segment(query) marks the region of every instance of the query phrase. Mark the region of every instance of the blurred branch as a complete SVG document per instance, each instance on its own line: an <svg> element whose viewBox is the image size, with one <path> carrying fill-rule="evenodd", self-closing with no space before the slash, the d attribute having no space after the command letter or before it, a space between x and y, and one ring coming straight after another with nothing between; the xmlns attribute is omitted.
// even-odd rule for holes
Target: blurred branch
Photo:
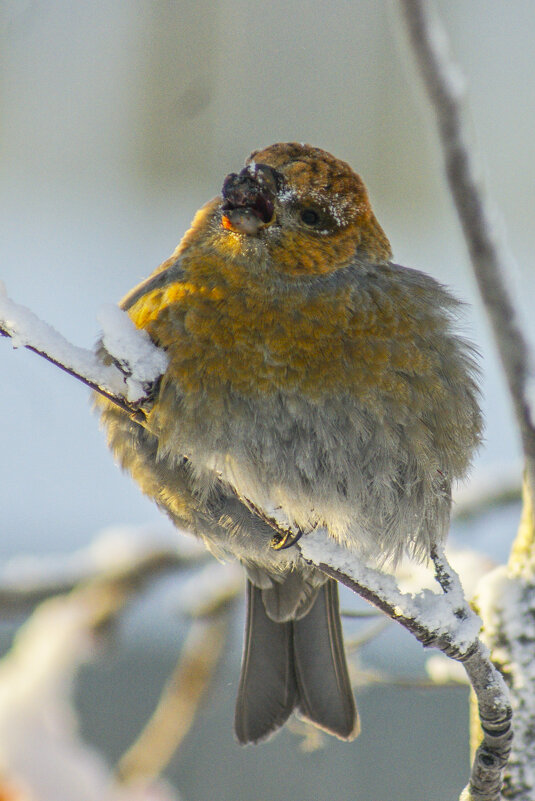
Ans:
<svg viewBox="0 0 535 801"><path fill-rule="evenodd" d="M191 728L203 696L206 691L221 656L228 628L228 614L219 613L210 618L195 620L189 632L177 665L165 687L154 713L135 742L121 758L116 770L120 784L137 784L152 781L161 774Z"/></svg>
<svg viewBox="0 0 535 801"><path fill-rule="evenodd" d="M397 677L386 675L376 671L363 671L359 677L360 681L356 685L365 687L376 686L382 686L393 687L406 690L416 689L421 690L436 690L446 688L454 688L463 687L462 683L452 680L446 680L439 682L429 679L423 678ZM466 688L469 685L465 684Z"/></svg>
<svg viewBox="0 0 535 801"><path fill-rule="evenodd" d="M466 521L476 519L493 509L520 502L522 497L522 484L520 478L521 469L517 471L514 477L502 474L495 476L484 482L478 481L475 487L470 486L467 491L463 491L459 497L454 498L452 510L452 519L458 521Z"/></svg>
<svg viewBox="0 0 535 801"><path fill-rule="evenodd" d="M9 651L0 661L0 750L2 757L1 771L11 787L24 789L20 796L14 795L13 799L39 799L45 801L68 798L72 801L129 801L153 798L169 801L178 801L178 796L164 782L154 781L143 795L137 792L117 792L105 758L92 746L84 741L76 724L77 712L73 702L73 675L87 659L89 650L94 643L94 634L118 614L129 597L127 588L108 582L93 581L77 588L68 594L51 598L41 604L19 630ZM0 797L6 785L1 781Z"/></svg>
<svg viewBox="0 0 535 801"><path fill-rule="evenodd" d="M349 638L345 638L345 644L346 652L349 653L357 651L374 640L390 627L392 620L386 618L378 612L376 614L380 615L380 620L374 624L368 626L364 632L357 636Z"/></svg>
<svg viewBox="0 0 535 801"><path fill-rule="evenodd" d="M72 560L76 566L71 565L69 558L59 557L55 563L47 567L45 574L29 580L22 575L19 579L15 570L15 577L7 581L0 579L0 618L8 619L31 612L36 605L53 596L67 593L81 584L91 584L112 585L122 594L139 592L151 581L168 572L184 570L205 560L206 552L196 553L188 549L182 550L178 547L163 547L156 543L152 549L148 547L140 554L133 554L130 558L117 567L112 558L108 567L98 564L92 564L88 555L87 560L90 566L80 570L80 560L76 558Z"/></svg>
<svg viewBox="0 0 535 801"><path fill-rule="evenodd" d="M238 590L243 588L243 577L232 569L219 572L219 577L215 578L213 569L208 568L208 582L196 577L195 583L201 585L201 592L191 593L189 611L194 618L175 669L165 687L155 710L147 724L134 743L122 757L117 765L116 774L120 784L137 786L151 782L159 776L181 744L191 728L203 697L208 687L223 651L228 629L230 611Z"/></svg>
<svg viewBox="0 0 535 801"><path fill-rule="evenodd" d="M379 618L383 618L380 612L374 609L352 610L343 609L339 612L342 618L353 619L360 619Z"/></svg>
<svg viewBox="0 0 535 801"><path fill-rule="evenodd" d="M148 550L148 544L132 538L132 543L109 534L96 545L101 564L100 572L93 566L71 592L47 599L20 629L10 653L0 662L0 685L4 688L0 700L0 748L4 757L12 716L19 737L8 739L8 766L16 778L30 775L39 782L44 781L50 765L54 766L54 781L59 785L78 776L85 799L108 801L148 798L175 799L175 793L159 793L164 785L159 779L161 772L190 729L223 650L226 637L231 606L243 584L242 573L227 565L213 565L197 574L187 589L182 608L193 620L177 665L149 722L137 740L121 760L114 781L100 756L81 740L71 723L75 712L69 697L73 682L68 680L87 655L88 635L107 625L119 615L133 595L164 570L185 568L197 562L200 554L185 546L184 550L158 547ZM36 740L34 728L46 737L46 750L54 755L48 763L38 759L40 771L34 770ZM78 787L57 796L79 798ZM120 557L121 566L105 569ZM104 780L106 785L105 793L96 786ZM40 684L37 693L33 688L34 681ZM79 563L78 553L73 561Z"/></svg>
<svg viewBox="0 0 535 801"><path fill-rule="evenodd" d="M467 143L469 139L463 117L464 83L456 65L452 61L447 50L447 39L443 28L425 0L401 0L412 46L433 108L436 114L448 182L467 245L480 293L489 316L509 387L521 436L526 463L527 482L532 503L535 497L535 428L532 420L528 394L530 356L528 345L519 324L518 316L508 290L508 283L505 277L509 264L504 243L500 241L491 209L481 188L474 157Z"/></svg>

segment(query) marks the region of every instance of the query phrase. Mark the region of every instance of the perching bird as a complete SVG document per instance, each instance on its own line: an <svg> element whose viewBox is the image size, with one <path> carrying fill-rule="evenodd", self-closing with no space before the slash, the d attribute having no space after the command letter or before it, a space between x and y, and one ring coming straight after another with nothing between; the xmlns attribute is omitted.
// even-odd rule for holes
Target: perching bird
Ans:
<svg viewBox="0 0 535 801"><path fill-rule="evenodd" d="M325 730L347 740L358 734L359 724L345 660L335 583L305 563L292 543L317 527L375 564L393 563L405 552L424 558L435 543L443 542L449 523L452 482L464 475L482 433L473 349L455 330L460 303L431 276L392 263L390 244L373 214L363 182L346 163L317 148L289 142L252 153L241 173L226 176L221 195L204 205L173 255L121 302L134 322L168 353L169 361L146 421L141 424L104 400L99 402L110 445L118 461L179 527L199 536L218 558L238 557L248 576L247 626L235 721L236 736L241 743L261 741L284 723L294 709Z"/></svg>

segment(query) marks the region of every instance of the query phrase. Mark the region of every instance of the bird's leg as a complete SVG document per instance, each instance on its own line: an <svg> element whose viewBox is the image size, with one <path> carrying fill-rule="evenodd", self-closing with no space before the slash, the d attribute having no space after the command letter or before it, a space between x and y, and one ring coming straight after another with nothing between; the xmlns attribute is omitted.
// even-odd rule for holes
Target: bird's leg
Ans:
<svg viewBox="0 0 535 801"><path fill-rule="evenodd" d="M283 531L279 530L274 534L270 542L270 547L275 550L281 550L289 548L296 544L299 540L304 532L299 528L297 532L295 532L288 530Z"/></svg>

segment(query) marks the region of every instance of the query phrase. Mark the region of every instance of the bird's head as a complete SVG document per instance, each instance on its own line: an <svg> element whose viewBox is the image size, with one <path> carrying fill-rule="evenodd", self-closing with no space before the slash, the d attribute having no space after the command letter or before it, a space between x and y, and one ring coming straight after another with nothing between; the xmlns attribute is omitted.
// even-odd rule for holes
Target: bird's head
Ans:
<svg viewBox="0 0 535 801"><path fill-rule="evenodd" d="M221 195L208 203L195 216L192 226L183 239L175 255L189 251L195 254L196 269L211 269L212 257L219 259L220 269L239 272L303 277L331 273L358 261L374 265L387 263L392 255L389 243L371 208L366 188L361 178L345 163L319 148L295 143L280 143L252 153L240 173L231 173L224 180ZM197 259L202 251L203 259Z"/></svg>
<svg viewBox="0 0 535 801"><path fill-rule="evenodd" d="M295 143L280 143L252 153L241 172L228 175L223 183L220 211L220 225L229 236L237 236L247 248L251 238L260 240L282 272L297 274L332 272L356 257L372 263L387 262L391 256L390 245L372 211L364 183L348 164L317 148Z"/></svg>

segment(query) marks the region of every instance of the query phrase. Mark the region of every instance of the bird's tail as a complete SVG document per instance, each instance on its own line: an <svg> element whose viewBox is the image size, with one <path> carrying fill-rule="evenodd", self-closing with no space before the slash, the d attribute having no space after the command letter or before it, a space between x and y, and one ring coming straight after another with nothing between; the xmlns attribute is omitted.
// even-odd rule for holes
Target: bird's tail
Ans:
<svg viewBox="0 0 535 801"><path fill-rule="evenodd" d="M338 589L335 581L329 579L319 590L315 601L306 615L300 619L277 623L267 615L262 598L262 590L247 582L247 615L243 659L235 714L235 730L238 741L243 744L259 742L267 737L283 724L294 709L320 728L345 740L353 739L359 732L359 721L346 663L338 604Z"/></svg>

